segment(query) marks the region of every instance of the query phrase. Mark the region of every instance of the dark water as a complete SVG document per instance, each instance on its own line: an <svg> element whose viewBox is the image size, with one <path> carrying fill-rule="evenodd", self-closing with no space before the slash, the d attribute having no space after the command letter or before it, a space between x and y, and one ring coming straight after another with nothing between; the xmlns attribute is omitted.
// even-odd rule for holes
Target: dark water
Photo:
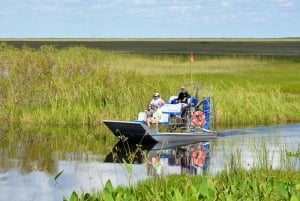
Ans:
<svg viewBox="0 0 300 201"><path fill-rule="evenodd" d="M159 152L161 164L160 174L164 175L171 174L179 174L183 171L189 173L189 168L184 169L181 165L181 159L187 151L200 145L187 145L176 148L169 144L146 145L139 148L132 160L132 174L128 174L124 165L119 161L121 156L128 159L129 152L136 149L136 145L120 144L116 146L103 146L103 139L90 139L76 144L77 140L75 136L74 142L68 142L60 138L37 134L32 138L26 135L11 143L2 140L0 147L0 200L11 200L18 201L41 200L49 201L62 199L64 195L68 199L73 190L78 193L98 191L102 189L106 181L110 179L113 185L129 185L148 178L153 174L153 168L142 162L150 156L150 162ZM289 153L300 152L300 124L287 125L240 129L222 130L218 132L220 137L216 140L207 143L204 147L209 149L205 173L213 175L233 165L230 162L233 157L236 161L235 166L240 166L249 169L253 167L269 167L275 169L300 169L300 159L296 157L291 157ZM56 180L55 177L59 172L63 172ZM114 154L110 153L113 148L115 150ZM1 140L4 134L0 134Z"/></svg>

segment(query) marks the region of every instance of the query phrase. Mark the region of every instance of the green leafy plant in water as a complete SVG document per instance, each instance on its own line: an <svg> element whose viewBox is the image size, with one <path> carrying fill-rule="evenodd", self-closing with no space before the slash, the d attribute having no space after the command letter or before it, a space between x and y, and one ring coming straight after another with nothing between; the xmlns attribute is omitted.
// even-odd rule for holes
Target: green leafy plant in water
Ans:
<svg viewBox="0 0 300 201"><path fill-rule="evenodd" d="M98 201L100 200L96 197L95 197L88 193L83 193L81 197L77 196L79 195L74 191L73 191L69 199L65 198L63 198L63 201Z"/></svg>
<svg viewBox="0 0 300 201"><path fill-rule="evenodd" d="M299 158L300 156L300 152L288 152L287 154L288 156L297 157Z"/></svg>
<svg viewBox="0 0 300 201"><path fill-rule="evenodd" d="M115 200L115 196L114 189L110 180L108 180L105 185L103 192L103 199L107 201L113 201Z"/></svg>
<svg viewBox="0 0 300 201"><path fill-rule="evenodd" d="M54 178L56 182L59 177L60 177L64 170L60 171Z"/></svg>
<svg viewBox="0 0 300 201"><path fill-rule="evenodd" d="M125 159L123 159L123 164L127 172L127 173L132 174L132 169L131 165L127 163Z"/></svg>

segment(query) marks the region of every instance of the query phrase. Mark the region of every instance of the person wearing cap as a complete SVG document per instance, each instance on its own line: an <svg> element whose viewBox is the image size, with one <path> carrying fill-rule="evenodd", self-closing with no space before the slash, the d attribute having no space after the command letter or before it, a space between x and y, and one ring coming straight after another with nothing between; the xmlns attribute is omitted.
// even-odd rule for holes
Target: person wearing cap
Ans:
<svg viewBox="0 0 300 201"><path fill-rule="evenodd" d="M178 102L182 104L182 108L183 112L184 112L188 102L188 99L191 97L189 93L186 91L185 86L181 86L180 91L178 95L178 99L177 97Z"/></svg>
<svg viewBox="0 0 300 201"><path fill-rule="evenodd" d="M150 106L151 104L153 109L155 105L156 106L159 108L162 107L165 103L165 101L161 98L159 93L156 92L156 94L155 92L153 98L150 102Z"/></svg>
<svg viewBox="0 0 300 201"><path fill-rule="evenodd" d="M179 103L186 103L186 104L188 103L188 99L191 97L189 93L186 91L185 86L181 86L180 91L178 95L178 99Z"/></svg>

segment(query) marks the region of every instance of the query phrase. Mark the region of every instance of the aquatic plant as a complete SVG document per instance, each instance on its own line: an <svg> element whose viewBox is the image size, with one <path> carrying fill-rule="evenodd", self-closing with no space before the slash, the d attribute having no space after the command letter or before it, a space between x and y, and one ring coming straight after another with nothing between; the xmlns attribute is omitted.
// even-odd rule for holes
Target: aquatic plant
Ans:
<svg viewBox="0 0 300 201"><path fill-rule="evenodd" d="M184 201L191 200L266 200L286 200L297 201L300 195L300 177L299 172L282 172L259 169L254 169L248 172L241 169L236 169L228 173L223 172L214 178L206 176L201 177L197 176L181 175L182 176L173 175L162 178L158 177L139 183L136 187L120 187L114 188L109 180L105 183L105 188L100 192L92 195L88 193L83 193L80 197L74 191L68 200L66 197L63 201L84 200L149 200L180 200Z"/></svg>

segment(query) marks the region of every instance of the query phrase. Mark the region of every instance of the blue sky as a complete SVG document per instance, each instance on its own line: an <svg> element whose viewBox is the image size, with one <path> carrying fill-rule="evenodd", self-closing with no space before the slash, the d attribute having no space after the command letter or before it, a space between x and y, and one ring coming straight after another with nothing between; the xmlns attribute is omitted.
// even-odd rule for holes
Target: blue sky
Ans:
<svg viewBox="0 0 300 201"><path fill-rule="evenodd" d="M0 0L0 5L1 9L0 14L0 38L267 38L300 37L300 0Z"/></svg>

